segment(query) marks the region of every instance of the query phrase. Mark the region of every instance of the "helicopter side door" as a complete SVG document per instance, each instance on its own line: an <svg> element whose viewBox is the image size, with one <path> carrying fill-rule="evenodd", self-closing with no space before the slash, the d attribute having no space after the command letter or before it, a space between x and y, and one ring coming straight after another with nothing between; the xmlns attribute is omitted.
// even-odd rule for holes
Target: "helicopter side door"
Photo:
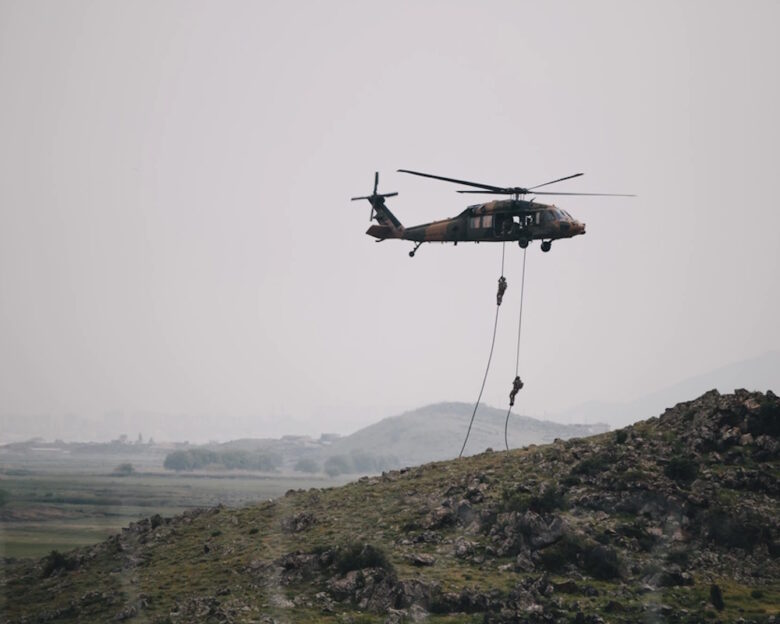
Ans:
<svg viewBox="0 0 780 624"><path fill-rule="evenodd" d="M519 229L523 236L527 238L532 237L534 231L538 226L540 222L540 213L538 211L531 213L524 213L519 216Z"/></svg>
<svg viewBox="0 0 780 624"><path fill-rule="evenodd" d="M492 230L494 238L502 240L511 240L511 238L515 233L519 225L516 223L512 214L504 213L497 213L493 221L493 226Z"/></svg>

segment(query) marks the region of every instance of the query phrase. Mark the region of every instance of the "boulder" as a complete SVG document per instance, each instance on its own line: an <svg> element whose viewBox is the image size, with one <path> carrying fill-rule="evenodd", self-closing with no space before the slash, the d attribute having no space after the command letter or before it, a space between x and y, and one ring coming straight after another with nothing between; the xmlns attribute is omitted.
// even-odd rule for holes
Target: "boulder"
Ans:
<svg viewBox="0 0 780 624"><path fill-rule="evenodd" d="M419 553L412 553L414 554L409 554L404 557L406 561L417 567L432 566L436 560L434 556L429 554Z"/></svg>

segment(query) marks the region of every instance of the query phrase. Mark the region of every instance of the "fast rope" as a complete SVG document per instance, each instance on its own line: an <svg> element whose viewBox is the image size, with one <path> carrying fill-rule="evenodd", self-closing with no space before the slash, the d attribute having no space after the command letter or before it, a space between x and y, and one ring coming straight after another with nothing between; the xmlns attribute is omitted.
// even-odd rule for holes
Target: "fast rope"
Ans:
<svg viewBox="0 0 780 624"><path fill-rule="evenodd" d="M466 436L459 454L460 459L465 449L481 399L489 372L495 345L499 312L503 297L507 284L504 274L505 256L505 243L502 243L501 270L501 275L498 281L497 304L490 350L485 372L479 394L473 410ZM519 376L519 364L524 292L525 273L527 248L523 250L523 259L521 279L520 305L516 349L516 358L515 377L510 395L510 401L505 420L504 434L506 450L509 450L508 441L508 423L515 397L518 391L524 386Z"/></svg>
<svg viewBox="0 0 780 624"><path fill-rule="evenodd" d="M519 374L519 368L520 346L522 323L523 306L525 273L527 248L523 250L523 261L521 283L520 306L517 337L515 378L513 382L513 389L510 395L510 403L507 411L505 423L505 429L504 433L506 450L509 451L508 440L508 423L513 404L516 393L523 387L523 383L520 379Z"/></svg>
<svg viewBox="0 0 780 624"><path fill-rule="evenodd" d="M499 290L498 288L496 311L492 337L490 351L484 376L477 400L475 404L465 439L459 454L459 459L462 455L470 435L470 434L477 410L479 406L489 371L495 344L500 307L502 300L503 294L506 289L506 281L504 276L505 242L502 243L501 266L501 275L499 279Z"/></svg>

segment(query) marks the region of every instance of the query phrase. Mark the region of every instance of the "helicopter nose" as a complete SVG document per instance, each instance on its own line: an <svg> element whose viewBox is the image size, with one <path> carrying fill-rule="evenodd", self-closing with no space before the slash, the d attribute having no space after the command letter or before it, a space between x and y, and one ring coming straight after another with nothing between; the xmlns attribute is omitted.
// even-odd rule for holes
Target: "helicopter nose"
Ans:
<svg viewBox="0 0 780 624"><path fill-rule="evenodd" d="M580 234L584 234L586 233L585 224L581 222L578 222L577 225L578 233Z"/></svg>

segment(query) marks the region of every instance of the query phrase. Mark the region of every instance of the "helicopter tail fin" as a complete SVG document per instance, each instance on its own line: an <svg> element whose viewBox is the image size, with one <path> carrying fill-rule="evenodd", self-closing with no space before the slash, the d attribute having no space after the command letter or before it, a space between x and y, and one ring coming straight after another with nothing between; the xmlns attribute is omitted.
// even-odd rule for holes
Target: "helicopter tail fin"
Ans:
<svg viewBox="0 0 780 624"><path fill-rule="evenodd" d="M379 197L372 201L373 217L377 222L377 225L373 225L367 230L367 234L381 240L388 238L401 238L404 228L400 222L386 206L383 197Z"/></svg>

